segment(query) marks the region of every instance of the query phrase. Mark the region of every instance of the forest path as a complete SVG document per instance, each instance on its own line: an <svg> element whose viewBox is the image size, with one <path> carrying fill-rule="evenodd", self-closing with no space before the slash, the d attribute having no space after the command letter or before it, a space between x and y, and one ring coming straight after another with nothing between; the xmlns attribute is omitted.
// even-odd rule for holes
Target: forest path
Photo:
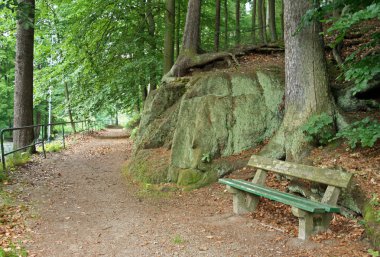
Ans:
<svg viewBox="0 0 380 257"><path fill-rule="evenodd" d="M224 187L216 183L208 187L190 192L175 192L166 197L147 197L132 183L127 180L121 172L131 152L132 142L126 138L114 138L115 134L123 135L120 130L109 130L104 132L102 137L86 137L78 143L59 153L49 154L48 158L35 163L21 171L18 185L23 187L21 197L31 205L35 218L31 218L28 225L32 230L32 241L27 247L31 256L57 257L62 256L278 256L349 256L358 251L358 243L343 245L333 240L320 243L310 241L304 242L253 219L249 215L237 216L232 214L232 197L224 191Z"/></svg>

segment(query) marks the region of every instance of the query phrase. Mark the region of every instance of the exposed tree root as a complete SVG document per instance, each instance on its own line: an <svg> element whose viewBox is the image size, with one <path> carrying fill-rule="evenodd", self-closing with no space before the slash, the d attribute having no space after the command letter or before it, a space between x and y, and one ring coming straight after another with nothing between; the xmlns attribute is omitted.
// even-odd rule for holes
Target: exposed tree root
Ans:
<svg viewBox="0 0 380 257"><path fill-rule="evenodd" d="M167 83L173 80L173 77L182 77L188 73L191 68L197 67L201 67L214 62L222 60L225 60L229 63L234 62L237 66L239 63L236 56L242 56L252 52L266 52L283 51L283 49L275 45L253 45L251 46L246 46L233 49L228 52L222 52L199 54L183 54L179 56L176 62L168 73L163 77L162 81Z"/></svg>

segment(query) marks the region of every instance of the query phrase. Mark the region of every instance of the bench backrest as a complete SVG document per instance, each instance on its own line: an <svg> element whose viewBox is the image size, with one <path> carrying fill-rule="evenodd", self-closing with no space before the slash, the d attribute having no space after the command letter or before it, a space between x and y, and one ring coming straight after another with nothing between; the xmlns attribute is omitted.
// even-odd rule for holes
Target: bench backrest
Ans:
<svg viewBox="0 0 380 257"><path fill-rule="evenodd" d="M248 165L256 168L277 173L289 176L303 179L324 184L333 186L341 188L347 188L352 178L352 174L336 170L327 169L310 166L283 161L277 160L255 155L252 155Z"/></svg>

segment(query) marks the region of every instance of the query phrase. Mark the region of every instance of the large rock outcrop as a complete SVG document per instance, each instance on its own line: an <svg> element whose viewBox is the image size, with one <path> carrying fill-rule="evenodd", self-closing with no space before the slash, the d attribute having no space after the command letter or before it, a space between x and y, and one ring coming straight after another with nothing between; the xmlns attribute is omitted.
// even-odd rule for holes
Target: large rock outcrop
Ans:
<svg viewBox="0 0 380 257"><path fill-rule="evenodd" d="M147 98L135 147L135 157L138 158L138 151L163 147L171 150L167 180L183 185L193 184L198 185L207 183L215 179L222 174L220 165L211 160L232 155L254 147L273 135L282 120L284 85L282 77L283 72L277 68L273 68L242 73L220 72L206 73L193 77L188 82L178 81L162 86Z"/></svg>

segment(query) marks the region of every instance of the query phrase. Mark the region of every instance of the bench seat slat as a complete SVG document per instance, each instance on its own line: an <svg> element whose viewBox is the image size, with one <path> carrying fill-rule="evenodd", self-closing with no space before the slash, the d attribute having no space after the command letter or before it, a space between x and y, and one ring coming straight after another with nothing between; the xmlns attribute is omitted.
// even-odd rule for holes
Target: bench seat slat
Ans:
<svg viewBox="0 0 380 257"><path fill-rule="evenodd" d="M340 211L339 207L327 205L304 198L300 197L287 193L282 192L259 185L248 182L243 180L229 179L219 179L219 183L225 184L243 191L254 194L260 196L292 206L296 207L303 210L314 213L319 213L332 212L339 213Z"/></svg>
<svg viewBox="0 0 380 257"><path fill-rule="evenodd" d="M296 201L306 205L313 205L318 207L319 208L323 207L326 212L340 212L340 208L338 207L323 203L311 200L304 197L291 194L283 192L273 189L260 185L256 184L243 180L238 180L239 182L244 184L248 186L252 186L258 188L261 190L268 192L269 194L278 195L282 197L286 198L292 201Z"/></svg>

